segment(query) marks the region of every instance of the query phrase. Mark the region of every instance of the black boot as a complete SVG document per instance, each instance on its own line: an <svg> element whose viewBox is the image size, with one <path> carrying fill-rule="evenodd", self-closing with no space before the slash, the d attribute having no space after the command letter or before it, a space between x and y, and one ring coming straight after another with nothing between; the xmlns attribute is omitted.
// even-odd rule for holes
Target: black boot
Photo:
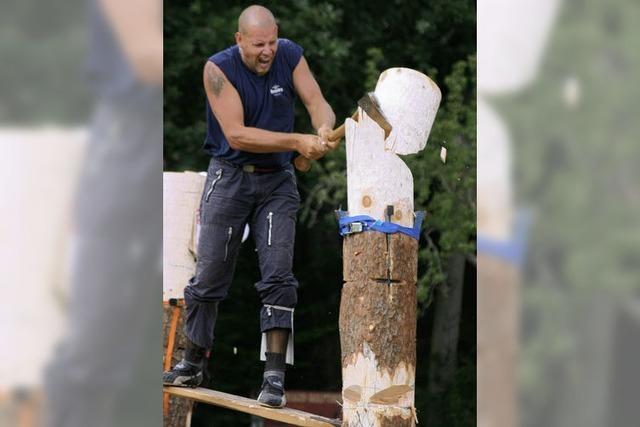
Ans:
<svg viewBox="0 0 640 427"><path fill-rule="evenodd" d="M198 387L203 381L203 372L205 365L207 350L198 346L187 339L187 346L183 359L169 371L163 372L163 385L186 387Z"/></svg>
<svg viewBox="0 0 640 427"><path fill-rule="evenodd" d="M286 400L284 387L285 369L285 355L283 354L266 352L266 359L265 370L263 376L263 381L260 393L257 399L260 404L270 407L279 408L286 406Z"/></svg>

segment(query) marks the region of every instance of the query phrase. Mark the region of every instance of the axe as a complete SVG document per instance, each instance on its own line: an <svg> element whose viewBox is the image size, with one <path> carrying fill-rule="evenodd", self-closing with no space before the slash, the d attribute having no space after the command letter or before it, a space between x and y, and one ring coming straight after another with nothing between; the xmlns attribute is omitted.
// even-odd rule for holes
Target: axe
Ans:
<svg viewBox="0 0 640 427"><path fill-rule="evenodd" d="M392 129L392 127L384 115L377 99L373 92L367 92L358 102L358 106L385 131L385 139L388 137ZM330 132L327 138L329 147L332 150L336 148L339 142L345 135L345 125L344 123L339 127ZM301 155L299 155L294 161L295 168L302 172L307 172L311 167L311 160ZM352 117L353 121L358 119L358 114L357 110Z"/></svg>

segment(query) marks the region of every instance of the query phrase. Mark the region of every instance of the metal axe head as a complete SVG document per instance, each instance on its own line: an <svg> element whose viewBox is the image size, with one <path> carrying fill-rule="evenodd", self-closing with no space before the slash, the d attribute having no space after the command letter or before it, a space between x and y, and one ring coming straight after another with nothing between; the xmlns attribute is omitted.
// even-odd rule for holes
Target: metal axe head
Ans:
<svg viewBox="0 0 640 427"><path fill-rule="evenodd" d="M364 110L368 116L374 120L385 132L385 139L388 137L392 129L392 127L384 115L377 99L373 92L369 92L362 97L358 102L358 106Z"/></svg>

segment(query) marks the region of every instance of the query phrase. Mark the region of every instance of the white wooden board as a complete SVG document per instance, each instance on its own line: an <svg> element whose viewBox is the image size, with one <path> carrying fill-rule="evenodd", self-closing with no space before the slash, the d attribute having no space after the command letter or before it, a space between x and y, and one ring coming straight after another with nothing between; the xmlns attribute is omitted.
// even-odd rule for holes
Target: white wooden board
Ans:
<svg viewBox="0 0 640 427"><path fill-rule="evenodd" d="M0 391L16 386L38 386L41 381L41 371L50 358L52 350L64 330L65 320L64 300L68 294L67 274L68 254L73 226L72 213L74 196L87 134L85 129L47 126L34 128L0 128L0 292L5 301L0 312L0 346L4 349L0 372Z"/></svg>
<svg viewBox="0 0 640 427"><path fill-rule="evenodd" d="M164 172L163 177L163 300L167 301L172 298L183 298L183 290L194 273L196 256L198 209L206 177L200 174L192 172Z"/></svg>

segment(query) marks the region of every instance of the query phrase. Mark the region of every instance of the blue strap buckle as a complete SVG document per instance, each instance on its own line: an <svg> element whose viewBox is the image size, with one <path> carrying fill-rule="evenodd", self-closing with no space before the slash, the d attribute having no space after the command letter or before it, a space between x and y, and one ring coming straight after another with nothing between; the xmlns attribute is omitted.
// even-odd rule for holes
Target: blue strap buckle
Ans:
<svg viewBox="0 0 640 427"><path fill-rule="evenodd" d="M355 222L348 224L348 227L346 231L345 230L345 235L360 233L364 230L364 227L362 222Z"/></svg>

